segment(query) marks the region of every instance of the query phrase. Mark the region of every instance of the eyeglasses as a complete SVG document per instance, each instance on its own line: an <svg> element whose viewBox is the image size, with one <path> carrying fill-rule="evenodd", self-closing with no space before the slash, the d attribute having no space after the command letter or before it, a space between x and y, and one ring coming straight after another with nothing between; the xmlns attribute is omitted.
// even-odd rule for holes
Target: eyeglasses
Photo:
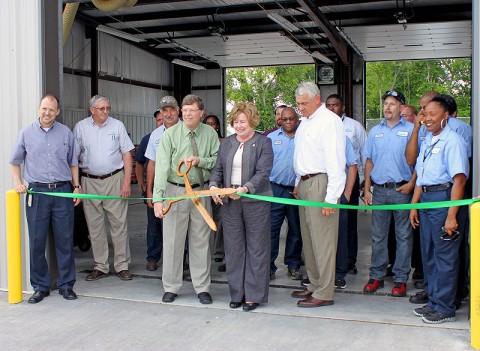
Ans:
<svg viewBox="0 0 480 351"><path fill-rule="evenodd" d="M292 116L288 117L282 117L281 120L282 122L291 121L295 121L296 119L296 117Z"/></svg>
<svg viewBox="0 0 480 351"><path fill-rule="evenodd" d="M101 111L102 112L106 112L111 110L111 107L109 106L105 107L97 108L99 107L93 107L93 108Z"/></svg>
<svg viewBox="0 0 480 351"><path fill-rule="evenodd" d="M403 117L403 118L411 116L415 117L415 114L403 114L399 116L402 117Z"/></svg>
<svg viewBox="0 0 480 351"><path fill-rule="evenodd" d="M181 110L183 114L193 113L199 111L199 109L183 109Z"/></svg>

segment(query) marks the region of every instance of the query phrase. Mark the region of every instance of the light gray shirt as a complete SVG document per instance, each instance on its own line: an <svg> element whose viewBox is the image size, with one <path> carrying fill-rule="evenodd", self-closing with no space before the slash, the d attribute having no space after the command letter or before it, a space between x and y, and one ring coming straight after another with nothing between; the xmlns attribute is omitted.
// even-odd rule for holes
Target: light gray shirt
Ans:
<svg viewBox="0 0 480 351"><path fill-rule="evenodd" d="M151 134L150 137L145 154L145 157L151 160L155 161L156 157L156 153L162 137L164 133L166 129L167 128L163 125L154 130Z"/></svg>
<svg viewBox="0 0 480 351"><path fill-rule="evenodd" d="M105 123L99 127L90 116L77 123L74 130L77 157L78 155L79 167L85 172L94 175L102 175L110 173L124 166L122 153L128 152L134 148L134 146L122 122L109 116Z"/></svg>

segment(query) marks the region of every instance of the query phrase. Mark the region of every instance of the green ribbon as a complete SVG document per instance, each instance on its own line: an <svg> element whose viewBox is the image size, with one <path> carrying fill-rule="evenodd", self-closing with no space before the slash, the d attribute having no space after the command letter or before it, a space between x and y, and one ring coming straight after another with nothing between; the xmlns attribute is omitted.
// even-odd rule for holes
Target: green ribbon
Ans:
<svg viewBox="0 0 480 351"><path fill-rule="evenodd" d="M347 209L368 210L398 210L425 209L442 208L469 205L480 201L480 198L435 202L431 202L411 204L374 205L359 205L333 204L322 202L294 199L281 198L270 196L266 196L250 194L236 194L243 197L263 201L288 205L311 207ZM60 197L71 198L77 198L91 200L144 200L167 201L186 199L200 197L208 197L211 195L198 195L158 198L124 198L120 196L111 196L87 194L75 193L47 192L37 192L30 190L26 191L31 194L41 194Z"/></svg>

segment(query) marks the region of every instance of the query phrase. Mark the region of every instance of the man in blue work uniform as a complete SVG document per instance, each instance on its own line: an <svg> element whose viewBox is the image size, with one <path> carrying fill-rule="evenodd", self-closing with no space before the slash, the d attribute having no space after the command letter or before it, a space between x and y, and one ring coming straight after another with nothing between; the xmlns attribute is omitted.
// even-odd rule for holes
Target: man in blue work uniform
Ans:
<svg viewBox="0 0 480 351"><path fill-rule="evenodd" d="M407 164L405 156L405 148L413 130L413 124L404 120L400 115L401 109L405 102L404 95L400 92L393 90L385 93L382 97L384 101L384 119L376 126L372 128L368 136L364 151L365 163L365 201L367 205L405 204L410 202L415 179L412 175L412 168ZM364 286L364 292L374 292L378 289L383 287L388 263L388 236L391 214L393 212L395 224L395 232L397 243L397 255L393 270L394 276L394 286L391 294L398 297L406 295L406 284L410 271L410 266L413 238L413 232L410 224L408 211L396 210L392 211L380 210L373 210L372 215L372 251L369 282ZM373 194L369 191L373 185Z"/></svg>
<svg viewBox="0 0 480 351"><path fill-rule="evenodd" d="M290 107L285 107L282 111L280 119L282 127L270 133L267 137L271 139L274 153L274 161L272 170L269 177L274 197L293 199L293 192L295 184L296 176L293 166L293 161L295 133L299 123L299 119L294 109ZM271 203L271 249L270 280L274 279L277 268L275 264L279 251L280 231L285 218L286 217L288 221L288 231L286 239L284 261L288 268L287 276L294 280L301 280L303 277L300 271L302 245L298 207L290 205Z"/></svg>
<svg viewBox="0 0 480 351"><path fill-rule="evenodd" d="M72 193L72 180L74 193L78 193L80 188L78 176L78 163L74 148L74 136L69 128L54 120L60 112L58 99L52 95L46 95L42 98L39 108L39 119L20 131L10 157L11 168L16 191L23 195L27 190L27 186L23 184L20 165L24 163L24 178L28 183L28 188L36 192L61 193ZM26 212L29 235L30 253L30 281L35 293L29 298L28 303L38 303L50 294L51 281L48 270L48 266L45 255L46 243L50 225L52 226L55 243L55 250L59 276L57 282L60 294L67 300L78 299L72 288L76 281L75 265L73 251L74 205L78 204L81 200L38 194L28 194L26 201Z"/></svg>

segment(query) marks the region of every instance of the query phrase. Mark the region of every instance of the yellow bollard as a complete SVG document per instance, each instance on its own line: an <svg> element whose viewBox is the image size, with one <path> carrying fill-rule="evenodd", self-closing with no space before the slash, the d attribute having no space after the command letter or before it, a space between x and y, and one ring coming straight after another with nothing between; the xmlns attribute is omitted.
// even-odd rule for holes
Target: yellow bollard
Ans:
<svg viewBox="0 0 480 351"><path fill-rule="evenodd" d="M22 294L22 274L21 251L20 217L20 195L15 190L11 189L6 192L6 214L7 236L7 264L8 268L7 272L8 276L8 302L11 304L18 303L23 301Z"/></svg>
<svg viewBox="0 0 480 351"><path fill-rule="evenodd" d="M480 251L480 237L478 236L480 233L480 202L476 202L470 208L470 221L471 225L470 232L470 289L471 337L471 345L475 350L480 350L480 255L478 254Z"/></svg>

